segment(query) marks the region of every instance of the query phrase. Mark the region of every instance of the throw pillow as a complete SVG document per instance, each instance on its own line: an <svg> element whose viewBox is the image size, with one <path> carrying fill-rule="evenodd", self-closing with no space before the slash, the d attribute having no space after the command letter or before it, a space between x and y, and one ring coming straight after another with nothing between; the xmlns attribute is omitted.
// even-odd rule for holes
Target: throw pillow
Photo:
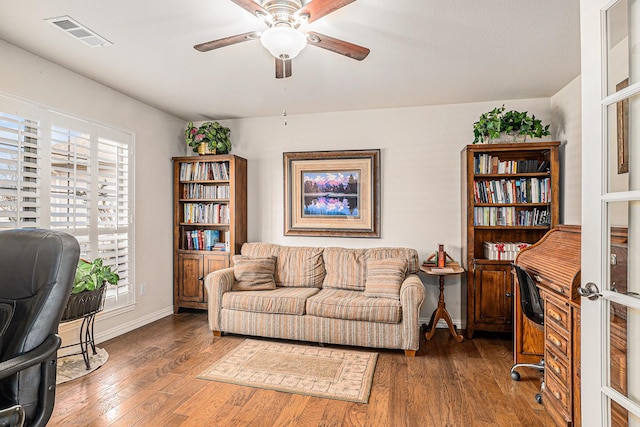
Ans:
<svg viewBox="0 0 640 427"><path fill-rule="evenodd" d="M388 298L400 299L400 288L405 278L407 267L407 261L403 259L397 259L392 258L379 260L371 259L367 261L367 272L364 295L367 297Z"/></svg>
<svg viewBox="0 0 640 427"><path fill-rule="evenodd" d="M257 257L253 257L241 255L235 255L233 258L235 282L231 289L235 291L254 290L271 290L276 288L274 277L276 262L276 256Z"/></svg>

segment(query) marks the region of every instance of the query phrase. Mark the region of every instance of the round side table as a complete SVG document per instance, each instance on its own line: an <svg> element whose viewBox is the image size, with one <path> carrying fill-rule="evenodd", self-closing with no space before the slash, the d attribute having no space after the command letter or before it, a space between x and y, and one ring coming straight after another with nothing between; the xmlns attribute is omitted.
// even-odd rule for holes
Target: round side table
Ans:
<svg viewBox="0 0 640 427"><path fill-rule="evenodd" d="M437 324L440 319L444 319L448 325L450 333L458 342L462 342L464 339L463 335L458 334L450 316L446 308L444 297L444 291L445 277L447 276L458 275L465 272L464 268L457 264L449 264L444 267L439 267L427 265L422 265L420 269L423 272L428 275L439 276L439 289L440 289L438 305L436 309L432 314L428 325L423 324L422 327L425 334L425 338L429 340L432 338L435 332Z"/></svg>

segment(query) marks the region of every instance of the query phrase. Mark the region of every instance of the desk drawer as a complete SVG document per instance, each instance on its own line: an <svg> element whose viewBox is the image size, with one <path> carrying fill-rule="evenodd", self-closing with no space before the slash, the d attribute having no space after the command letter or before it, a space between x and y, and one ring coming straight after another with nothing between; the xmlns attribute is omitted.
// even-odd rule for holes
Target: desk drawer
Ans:
<svg viewBox="0 0 640 427"><path fill-rule="evenodd" d="M557 354L550 348L547 348L547 353L545 356L545 370L554 374L560 382L564 384L564 387L568 388L571 383L570 372L568 366L568 360L564 357Z"/></svg>
<svg viewBox="0 0 640 427"><path fill-rule="evenodd" d="M545 329L545 338L546 346L551 349L555 352L565 360L568 361L570 358L570 346L567 337L555 330L551 327L547 326Z"/></svg>
<svg viewBox="0 0 640 427"><path fill-rule="evenodd" d="M555 400L558 405L567 416L570 412L569 411L571 402L570 395L570 390L567 386L562 384L553 374L545 375L545 388L544 393Z"/></svg>
<svg viewBox="0 0 640 427"><path fill-rule="evenodd" d="M549 294L547 294L545 300L545 322L553 324L558 329L562 330L565 334L569 334L571 322L570 317L570 308L569 303L555 298Z"/></svg>

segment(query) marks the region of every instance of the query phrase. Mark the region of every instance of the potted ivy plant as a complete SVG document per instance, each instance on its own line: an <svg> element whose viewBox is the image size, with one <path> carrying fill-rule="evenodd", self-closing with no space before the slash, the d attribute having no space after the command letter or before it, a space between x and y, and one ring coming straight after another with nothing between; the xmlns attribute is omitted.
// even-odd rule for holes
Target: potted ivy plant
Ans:
<svg viewBox="0 0 640 427"><path fill-rule="evenodd" d="M99 312L103 309L105 292L107 287L106 283L117 284L119 280L119 275L112 271L111 267L103 264L103 258L97 258L92 261L87 261L80 258L76 271L73 288L68 302L63 313L61 321L65 322L81 318L87 315Z"/></svg>
<svg viewBox="0 0 640 427"><path fill-rule="evenodd" d="M481 115L478 121L473 124L474 139L473 143L487 143L498 140L501 142L524 142L527 137L540 138L544 136L550 135L549 125L543 125L542 122L533 115L530 116L527 111L521 112L515 110L505 111L504 105Z"/></svg>
<svg viewBox="0 0 640 427"><path fill-rule="evenodd" d="M221 125L218 121L214 122L204 122L199 126L195 126L193 122L189 122L185 131L185 136L186 142L194 151L202 155L207 154L225 154L230 152L232 145L230 139L230 128Z"/></svg>

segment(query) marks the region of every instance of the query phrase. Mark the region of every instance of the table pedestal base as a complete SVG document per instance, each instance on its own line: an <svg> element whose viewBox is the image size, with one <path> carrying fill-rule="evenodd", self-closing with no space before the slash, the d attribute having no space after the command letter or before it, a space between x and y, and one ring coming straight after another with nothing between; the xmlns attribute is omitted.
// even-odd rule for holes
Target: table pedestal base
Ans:
<svg viewBox="0 0 640 427"><path fill-rule="evenodd" d="M440 291L437 309L433 312L428 325L423 324L422 328L425 333L425 337L428 341L432 338L435 332L437 324L440 319L444 319L448 325L450 333L458 342L462 342L464 339L463 335L457 333L456 329L448 312L446 309L446 305L444 299L444 275L439 275L439 285Z"/></svg>

